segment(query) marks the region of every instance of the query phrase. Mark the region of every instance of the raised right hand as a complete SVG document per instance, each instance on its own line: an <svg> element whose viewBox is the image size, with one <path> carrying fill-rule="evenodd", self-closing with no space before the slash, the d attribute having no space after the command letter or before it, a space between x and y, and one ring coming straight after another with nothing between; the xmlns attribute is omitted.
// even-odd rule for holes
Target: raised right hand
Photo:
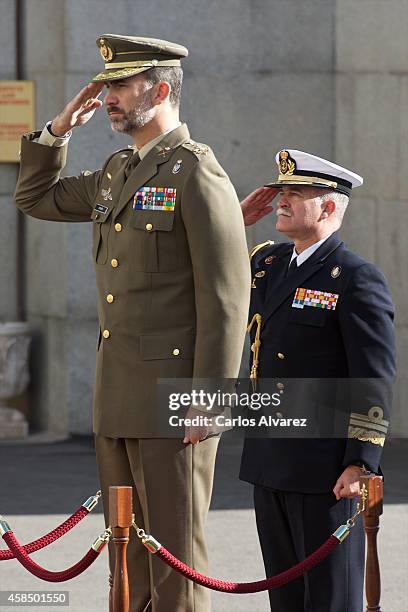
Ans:
<svg viewBox="0 0 408 612"><path fill-rule="evenodd" d="M273 211L272 201L279 192L279 188L260 187L248 195L241 203L241 208L245 226L249 226L254 224L262 218Z"/></svg>
<svg viewBox="0 0 408 612"><path fill-rule="evenodd" d="M104 87L104 82L99 83L90 83L86 86L68 103L60 114L52 121L51 130L55 136L63 136L73 128L87 123L91 118L97 109L103 105L102 101L98 99Z"/></svg>

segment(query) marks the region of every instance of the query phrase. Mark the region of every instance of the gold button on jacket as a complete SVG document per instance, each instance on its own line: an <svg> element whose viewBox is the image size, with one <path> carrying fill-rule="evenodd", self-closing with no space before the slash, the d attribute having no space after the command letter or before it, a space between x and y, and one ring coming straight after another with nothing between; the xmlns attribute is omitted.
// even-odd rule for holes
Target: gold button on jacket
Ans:
<svg viewBox="0 0 408 612"><path fill-rule="evenodd" d="M120 223L116 223L115 226L115 231L118 232L118 233L122 231L122 225Z"/></svg>
<svg viewBox="0 0 408 612"><path fill-rule="evenodd" d="M45 147L33 141L38 132L22 138L22 157L20 175L16 191L16 205L30 216L58 221L87 221L93 224L93 254L99 297L99 316L102 321L114 331L107 342L98 343L94 401L94 431L106 437L150 437L159 409L156 403L157 378L236 378L240 366L249 302L250 272L242 214L234 188L209 147L191 141L187 127L183 124L163 137L137 165L126 182L124 172L129 156L129 148L112 154L101 170L76 177L58 178L66 161L67 147ZM148 187L172 188L174 197L174 209L133 208L136 193L146 193ZM107 295L115 295L115 309L110 304ZM119 225L127 230L118 233ZM181 352L174 356L175 347Z"/></svg>
<svg viewBox="0 0 408 612"><path fill-rule="evenodd" d="M107 331L106 328L103 332L103 336L106 340L107 339L110 337L110 333L108 329Z"/></svg>

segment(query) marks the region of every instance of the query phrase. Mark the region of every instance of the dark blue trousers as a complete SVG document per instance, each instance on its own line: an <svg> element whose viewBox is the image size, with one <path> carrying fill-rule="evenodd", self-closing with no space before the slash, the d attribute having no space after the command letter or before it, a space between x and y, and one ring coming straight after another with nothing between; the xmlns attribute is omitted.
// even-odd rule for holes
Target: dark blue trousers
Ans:
<svg viewBox="0 0 408 612"><path fill-rule="evenodd" d="M318 494L307 494L279 491L255 484L254 496L257 526L267 576L275 575L291 567L311 554L342 524L353 514L357 502L356 498L337 501L332 493ZM365 552L365 541L362 519L359 517L349 536L329 557L306 574L285 586L269 591L270 604L272 612L362 612Z"/></svg>

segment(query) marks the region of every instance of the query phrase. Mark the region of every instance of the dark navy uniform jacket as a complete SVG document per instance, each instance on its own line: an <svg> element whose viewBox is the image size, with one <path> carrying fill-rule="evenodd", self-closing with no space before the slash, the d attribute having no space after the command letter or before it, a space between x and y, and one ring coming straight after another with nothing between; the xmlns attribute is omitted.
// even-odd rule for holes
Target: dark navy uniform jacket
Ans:
<svg viewBox="0 0 408 612"><path fill-rule="evenodd" d="M262 378L285 379L290 378L305 379L318 378L371 380L364 391L348 397L349 406L341 406L346 412L350 427L343 438L303 438L291 439L279 438L245 439L240 476L245 481L281 490L309 493L330 492L346 466L360 461L371 471L378 473L382 446L376 433L385 431L391 407L390 385L395 375L395 343L393 321L394 310L389 290L384 276L376 267L348 249L335 232L292 274L286 276L293 248L293 243L269 245L259 250L252 258L253 283L250 313L250 321L255 313L261 314L262 321L258 376L262 386ZM294 301L297 288L332 293L336 308L295 307ZM250 334L253 343L255 335L255 325ZM281 411L285 417L285 401ZM372 384L376 378L380 384Z"/></svg>

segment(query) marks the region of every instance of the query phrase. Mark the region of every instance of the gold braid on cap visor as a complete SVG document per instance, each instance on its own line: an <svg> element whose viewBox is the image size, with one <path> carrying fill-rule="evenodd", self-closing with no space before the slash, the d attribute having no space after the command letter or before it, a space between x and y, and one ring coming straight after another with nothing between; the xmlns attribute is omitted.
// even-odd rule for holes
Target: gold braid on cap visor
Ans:
<svg viewBox="0 0 408 612"><path fill-rule="evenodd" d="M338 185L338 183L334 181L330 181L319 177L304 176L298 175L291 175L279 174L278 179L275 183L280 183L284 184L290 183L310 185L319 184L336 189Z"/></svg>
<svg viewBox="0 0 408 612"><path fill-rule="evenodd" d="M105 64L105 70L125 68L153 67L158 66L181 66L180 60L147 60L124 62L111 62Z"/></svg>

